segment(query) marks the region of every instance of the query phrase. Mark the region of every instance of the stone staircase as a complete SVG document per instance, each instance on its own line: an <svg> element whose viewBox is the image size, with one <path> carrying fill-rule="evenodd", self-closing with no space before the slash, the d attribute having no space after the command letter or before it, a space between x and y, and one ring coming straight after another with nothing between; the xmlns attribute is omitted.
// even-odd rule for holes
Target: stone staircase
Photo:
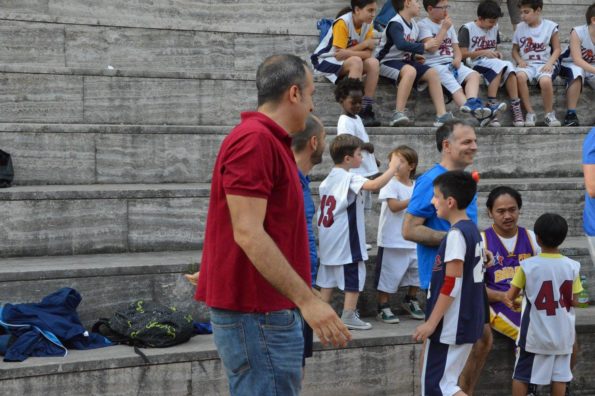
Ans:
<svg viewBox="0 0 595 396"><path fill-rule="evenodd" d="M261 59L273 53L292 52L306 59L317 43L316 18L334 16L346 1L177 1L0 0L0 148L12 154L15 171L14 187L0 191L0 302L32 302L62 286L76 287L84 298L78 312L86 325L140 297L183 307L200 319L208 317L205 308L192 300L193 289L180 275L199 269L212 166L222 139L239 120L239 112L256 107L255 70ZM125 346L98 351L73 352L65 359L30 359L22 364L0 363L0 394L226 394L224 374L210 337L196 337L191 343L162 351L148 350L153 363L147 366ZM591 289L595 291L595 271L590 261L582 233L583 180L580 166L582 141L589 128L501 128L478 129L479 151L475 167L480 173L480 226L488 225L483 209L486 195L495 185L512 184L524 194L522 224L530 227L537 216L547 210L562 213L572 228L564 252L581 261ZM305 394L371 394L413 394L418 392L417 346L407 339L415 323L406 320L396 329L379 325L377 331L359 335L348 351L318 348L307 375ZM426 96L413 94L407 107L415 114L415 128L370 128L368 132L382 162L393 146L407 143L420 153L420 172L437 160L433 129L425 127L434 119L431 104ZM588 0L547 0L543 15L559 23L562 41L567 42L570 27L582 23ZM481 383L482 394L499 394L493 378L508 381L511 363L505 356L510 346L500 339ZM333 100L333 86L318 78L315 105L332 138L340 108ZM594 349L595 315L591 309L583 311L579 329L585 358ZM394 105L394 88L381 81L377 97L379 117L387 121ZM476 1L453 0L451 12L456 25L474 19ZM583 125L594 125L593 91L585 89L578 109ZM585 394L595 393L595 382L588 375L593 363L580 363L578 372ZM367 241L375 242L378 205L367 220ZM360 310L369 316L375 308L375 295L363 293ZM327 153L323 163L314 170L313 179L320 182L332 165ZM501 22L504 49L510 48L511 27L507 15ZM556 83L556 108L562 117L564 89L562 81ZM328 379L340 371L350 374L341 378L345 384ZM537 90L531 90L538 113L540 101ZM367 271L373 274L373 254Z"/></svg>

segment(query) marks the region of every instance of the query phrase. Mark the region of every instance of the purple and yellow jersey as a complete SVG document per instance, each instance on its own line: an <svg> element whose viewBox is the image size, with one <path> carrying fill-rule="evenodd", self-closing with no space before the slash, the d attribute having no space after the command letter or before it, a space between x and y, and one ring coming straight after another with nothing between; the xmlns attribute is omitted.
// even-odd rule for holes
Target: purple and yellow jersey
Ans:
<svg viewBox="0 0 595 396"><path fill-rule="evenodd" d="M526 229L518 226L516 246L512 252L508 251L492 227L490 227L483 232L486 249L491 251L494 256L494 265L486 269L485 276L485 281L486 287L496 291L505 292L509 290L510 284L521 261L536 254L536 250ZM490 321L493 328L499 332L513 339L516 339L521 318L521 313L509 308L502 302L494 302L490 304Z"/></svg>

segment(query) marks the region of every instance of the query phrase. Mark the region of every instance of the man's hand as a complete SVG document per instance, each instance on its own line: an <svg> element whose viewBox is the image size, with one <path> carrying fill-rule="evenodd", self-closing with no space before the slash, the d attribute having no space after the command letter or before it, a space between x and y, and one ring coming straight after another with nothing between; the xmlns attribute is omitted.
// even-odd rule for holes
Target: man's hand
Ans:
<svg viewBox="0 0 595 396"><path fill-rule="evenodd" d="M411 338L415 341L421 341L423 342L434 333L435 329L436 328L427 322L425 322L425 323L417 327L414 332Z"/></svg>
<svg viewBox="0 0 595 396"><path fill-rule="evenodd" d="M199 275L200 272L198 270L196 273L192 274L185 274L184 276L192 285L196 286L198 281Z"/></svg>
<svg viewBox="0 0 595 396"><path fill-rule="evenodd" d="M308 323L324 346L331 344L336 347L345 347L352 338L351 334L347 328L329 304L325 303L319 298L314 296L299 307L304 320Z"/></svg>
<svg viewBox="0 0 595 396"><path fill-rule="evenodd" d="M510 300L505 292L501 292L500 294L499 292L500 301L505 304L508 308L513 309L514 309L514 302Z"/></svg>
<svg viewBox="0 0 595 396"><path fill-rule="evenodd" d="M494 256L492 252L491 251L484 248L483 251L484 257L483 255L484 261L483 265L485 267L483 268L488 268L494 265Z"/></svg>

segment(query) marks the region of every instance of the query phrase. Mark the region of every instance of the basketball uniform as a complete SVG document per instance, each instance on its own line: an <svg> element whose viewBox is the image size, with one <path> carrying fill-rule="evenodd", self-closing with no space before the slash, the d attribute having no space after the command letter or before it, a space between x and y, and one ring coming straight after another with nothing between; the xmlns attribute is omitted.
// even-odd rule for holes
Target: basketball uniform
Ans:
<svg viewBox="0 0 595 396"><path fill-rule="evenodd" d="M311 60L316 74L324 76L333 83L336 83L343 63L343 61L335 58L335 48L333 45L333 29L336 23L340 20L344 21L348 29L349 36L347 48L358 44L364 41L373 34L373 28L371 24L363 23L358 34L353 21L353 13L349 12L336 19L333 23L333 28L329 29L327 33L311 56Z"/></svg>
<svg viewBox="0 0 595 396"><path fill-rule="evenodd" d="M581 78L583 83L588 83L595 90L595 74L586 71L573 63L569 47L561 54L561 68L560 75L566 79L568 83L572 82L575 78ZM588 27L588 25L582 25L573 28L572 31L576 32L580 40L582 59L588 63L595 66L595 44L591 39Z"/></svg>
<svg viewBox="0 0 595 396"><path fill-rule="evenodd" d="M559 69L557 63L552 72L544 72L540 70L549 60L552 52L551 41L553 35L558 32L558 25L550 20L542 19L541 23L535 27L530 27L525 21L518 24L514 34L512 42L519 47L519 51L521 58L529 65L525 68L521 68L517 67L517 72L522 72L526 74L531 84L536 83L542 77L547 76L553 79L557 76Z"/></svg>
<svg viewBox="0 0 595 396"><path fill-rule="evenodd" d="M453 225L440 245L435 261L428 296L426 319L430 317L442 289L446 273L446 263L456 259L464 262L461 290L456 296L426 344L424 363L422 370L422 395L451 395L461 390L457 384L458 378L463 369L473 344L482 336L485 321L484 272L482 256L482 240L476 224L470 220L462 220Z"/></svg>
<svg viewBox="0 0 595 396"><path fill-rule="evenodd" d="M358 289L363 290L365 279L365 269L364 260L368 259L365 242L364 207L362 186L368 179L335 166L319 186L320 204L318 211L319 249L320 265L316 283L321 287L329 288L338 287L343 290L354 291Z"/></svg>
<svg viewBox="0 0 595 396"><path fill-rule="evenodd" d="M453 44L458 44L458 38L455 29L451 26L447 32L446 36L436 52L428 52L425 56L425 65L435 68L439 73L441 82L445 89L452 94L462 89L462 84L468 77L474 71L463 64L453 73L452 62L454 58L454 51ZM419 40L421 41L427 38L433 38L439 33L441 26L426 17L419 22L420 33Z"/></svg>
<svg viewBox="0 0 595 396"><path fill-rule="evenodd" d="M468 22L462 26L459 32L459 42L461 42L461 36L467 32L469 44L468 51L473 52L481 50L489 50L496 51L500 40L498 24L487 30L481 28L474 22ZM496 58L477 57L473 59L468 58L467 63L469 67L481 74L484 78L488 86L494 78L502 72L504 72L499 86L503 86L511 72L515 73L515 66L509 61Z"/></svg>

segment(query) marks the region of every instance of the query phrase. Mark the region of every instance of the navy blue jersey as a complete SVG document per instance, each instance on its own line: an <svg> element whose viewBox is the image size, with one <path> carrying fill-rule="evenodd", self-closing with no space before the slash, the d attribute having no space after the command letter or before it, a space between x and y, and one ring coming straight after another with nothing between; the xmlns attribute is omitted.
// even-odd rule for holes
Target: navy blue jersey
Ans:
<svg viewBox="0 0 595 396"><path fill-rule="evenodd" d="M462 288L452 303L430 338L434 341L446 344L458 344L473 343L482 336L485 318L484 270L482 256L483 243L476 224L470 220L462 220L453 225L448 232L459 232L454 229L459 230L463 237L465 244L464 266L462 280ZM426 318L429 318L438 298L445 279L446 271L445 255L447 244L447 236L442 241L435 259L428 296Z"/></svg>

